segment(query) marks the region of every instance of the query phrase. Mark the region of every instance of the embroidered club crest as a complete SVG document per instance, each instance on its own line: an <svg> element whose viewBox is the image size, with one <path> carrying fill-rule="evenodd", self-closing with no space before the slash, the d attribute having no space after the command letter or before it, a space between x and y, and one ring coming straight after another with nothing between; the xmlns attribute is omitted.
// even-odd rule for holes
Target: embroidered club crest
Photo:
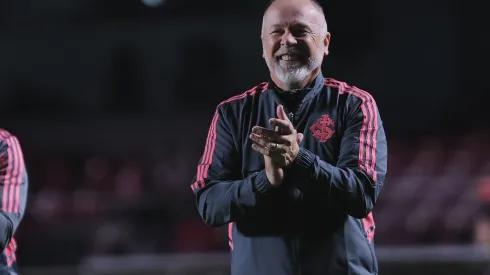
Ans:
<svg viewBox="0 0 490 275"><path fill-rule="evenodd" d="M326 114L325 114L311 126L310 129L313 133L313 136L323 143L330 139L334 133L333 129L335 125L335 122Z"/></svg>

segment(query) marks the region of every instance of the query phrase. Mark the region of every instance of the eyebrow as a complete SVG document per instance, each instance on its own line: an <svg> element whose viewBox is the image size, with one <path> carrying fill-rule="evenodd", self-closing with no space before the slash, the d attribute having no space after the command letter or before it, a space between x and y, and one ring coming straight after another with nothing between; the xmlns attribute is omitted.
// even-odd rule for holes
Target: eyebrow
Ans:
<svg viewBox="0 0 490 275"><path fill-rule="evenodd" d="M291 22L293 26L298 27L298 26L306 29L310 31L312 30L308 25L302 22L298 21ZM274 24L269 27L269 29L273 29L280 28L284 27L286 25L283 23L279 24Z"/></svg>
<svg viewBox="0 0 490 275"><path fill-rule="evenodd" d="M270 26L269 29L273 29L280 28L284 26L284 24L274 24Z"/></svg>

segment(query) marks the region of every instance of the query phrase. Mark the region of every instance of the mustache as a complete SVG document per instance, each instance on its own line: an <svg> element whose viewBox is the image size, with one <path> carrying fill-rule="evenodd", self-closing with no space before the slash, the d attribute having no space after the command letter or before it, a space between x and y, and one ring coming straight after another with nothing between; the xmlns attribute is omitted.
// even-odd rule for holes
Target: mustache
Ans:
<svg viewBox="0 0 490 275"><path fill-rule="evenodd" d="M296 48L281 48L275 53L275 57L279 57L279 56L287 54L301 55L305 54L300 49Z"/></svg>

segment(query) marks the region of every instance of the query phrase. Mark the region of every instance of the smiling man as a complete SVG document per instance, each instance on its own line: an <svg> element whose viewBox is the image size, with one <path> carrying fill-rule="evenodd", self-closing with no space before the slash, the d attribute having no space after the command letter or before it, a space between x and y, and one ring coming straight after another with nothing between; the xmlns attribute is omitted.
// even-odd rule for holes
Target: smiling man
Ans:
<svg viewBox="0 0 490 275"><path fill-rule="evenodd" d="M378 270L373 241L375 227L372 212L381 191L387 170L387 145L382 123L375 101L369 93L340 81L322 77L321 64L327 54L331 36L321 6L316 2L309 0L275 0L264 13L262 30L263 56L269 68L271 80L263 83L242 94L231 98L218 105L209 130L203 155L198 165L197 172L191 187L196 196L199 213L208 226L220 226L228 224L232 275L346 274L377 274Z"/></svg>

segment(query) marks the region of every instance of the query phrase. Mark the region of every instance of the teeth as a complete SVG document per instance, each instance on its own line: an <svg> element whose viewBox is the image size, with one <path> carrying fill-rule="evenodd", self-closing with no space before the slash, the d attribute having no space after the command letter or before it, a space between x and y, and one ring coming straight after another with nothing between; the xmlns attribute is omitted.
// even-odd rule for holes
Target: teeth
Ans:
<svg viewBox="0 0 490 275"><path fill-rule="evenodd" d="M285 61L289 61L293 59L291 55L283 55L282 54L281 59Z"/></svg>

